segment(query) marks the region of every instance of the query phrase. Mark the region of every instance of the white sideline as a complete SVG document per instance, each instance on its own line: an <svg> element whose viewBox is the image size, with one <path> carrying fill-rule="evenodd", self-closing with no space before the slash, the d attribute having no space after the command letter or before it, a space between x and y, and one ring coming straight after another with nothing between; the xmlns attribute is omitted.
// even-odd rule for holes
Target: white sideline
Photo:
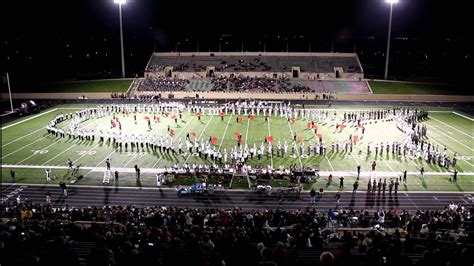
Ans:
<svg viewBox="0 0 474 266"><path fill-rule="evenodd" d="M451 112L454 114L460 116L471 121L474 121L474 119L467 116L461 114L454 111Z"/></svg>
<svg viewBox="0 0 474 266"><path fill-rule="evenodd" d="M8 128L12 127L19 124L33 119L48 113L53 112L59 109L57 108L53 108L55 109L52 109L46 112L42 113L39 114L25 119L7 126L0 128L3 130L7 129Z"/></svg>
<svg viewBox="0 0 474 266"><path fill-rule="evenodd" d="M65 170L69 169L68 166L54 166L32 165L15 165L8 164L0 166L3 168L30 169L61 169ZM319 171L320 176L325 176L331 174L334 176L357 176L357 171ZM398 177L403 174L401 171L387 172L381 172L377 171L377 177ZM161 173L166 170L163 168L141 168L142 173ZM430 176L451 176L454 174L451 172L425 172L425 175ZM105 167L87 167L86 166L79 168L82 170L91 170L91 172L103 172L105 169ZM114 169L118 170L125 173L135 173L135 168L126 168L114 167ZM474 172L458 172L458 175L463 176L474 176ZM370 177L372 173L370 171L361 172L361 177ZM418 171L414 172L407 172L408 175L412 175L419 176L420 173Z"/></svg>

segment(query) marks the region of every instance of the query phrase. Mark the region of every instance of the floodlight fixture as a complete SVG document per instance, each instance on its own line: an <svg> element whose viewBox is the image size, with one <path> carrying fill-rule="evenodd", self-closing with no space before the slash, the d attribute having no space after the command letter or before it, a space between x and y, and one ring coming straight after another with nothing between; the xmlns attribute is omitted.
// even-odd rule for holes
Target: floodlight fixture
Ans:
<svg viewBox="0 0 474 266"><path fill-rule="evenodd" d="M119 4L121 5L126 3L126 0L114 0L114 3Z"/></svg>
<svg viewBox="0 0 474 266"><path fill-rule="evenodd" d="M399 2L399 0L385 0L385 2L391 4L395 4Z"/></svg>

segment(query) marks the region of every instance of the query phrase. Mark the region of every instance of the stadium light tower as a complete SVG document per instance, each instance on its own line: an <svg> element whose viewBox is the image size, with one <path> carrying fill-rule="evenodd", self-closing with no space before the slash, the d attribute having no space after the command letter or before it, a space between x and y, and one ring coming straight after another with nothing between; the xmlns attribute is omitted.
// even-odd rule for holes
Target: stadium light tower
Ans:
<svg viewBox="0 0 474 266"><path fill-rule="evenodd" d="M122 74L122 78L125 78L125 70L124 53L123 36L122 17L122 5L126 3L126 0L114 0L114 3L119 5L119 12L120 28L120 32L121 50L121 58Z"/></svg>
<svg viewBox="0 0 474 266"><path fill-rule="evenodd" d="M385 68L384 79L387 80L388 76L389 57L390 47L391 31L392 21L393 5L399 2L397 1L399 0L385 0L386 3L390 4L390 9L389 22L388 33L387 46L386 57Z"/></svg>

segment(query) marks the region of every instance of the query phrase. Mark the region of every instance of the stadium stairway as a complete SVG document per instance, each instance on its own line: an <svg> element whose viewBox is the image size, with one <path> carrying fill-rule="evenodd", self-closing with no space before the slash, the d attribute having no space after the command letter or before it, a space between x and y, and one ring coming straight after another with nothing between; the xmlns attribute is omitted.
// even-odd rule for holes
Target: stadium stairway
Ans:
<svg viewBox="0 0 474 266"><path fill-rule="evenodd" d="M94 242L82 241L76 241L72 247L70 248L77 257L80 265L84 266L87 265L87 260L92 249L96 247Z"/></svg>

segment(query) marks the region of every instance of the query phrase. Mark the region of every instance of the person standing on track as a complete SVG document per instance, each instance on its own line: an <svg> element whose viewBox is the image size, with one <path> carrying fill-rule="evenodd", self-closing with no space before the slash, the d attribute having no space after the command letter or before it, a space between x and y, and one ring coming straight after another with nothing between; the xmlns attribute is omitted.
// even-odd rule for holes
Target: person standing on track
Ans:
<svg viewBox="0 0 474 266"><path fill-rule="evenodd" d="M342 176L338 179L340 179L340 182L339 189L342 190L344 186L344 177Z"/></svg>
<svg viewBox="0 0 474 266"><path fill-rule="evenodd" d="M404 169L403 174L403 183L406 184L407 175L407 171L408 170Z"/></svg>
<svg viewBox="0 0 474 266"><path fill-rule="evenodd" d="M47 204L51 204L51 194L48 190L45 195L46 197L46 202Z"/></svg>
<svg viewBox="0 0 474 266"><path fill-rule="evenodd" d="M425 173L424 167L421 167L420 170L420 176L423 181L424 179L424 171Z"/></svg>
<svg viewBox="0 0 474 266"><path fill-rule="evenodd" d="M14 183L16 183L16 176L15 178L16 174L14 170L15 169L11 169L10 174L11 178L11 182Z"/></svg>
<svg viewBox="0 0 474 266"><path fill-rule="evenodd" d="M357 166L357 179L359 179L361 170L361 166L359 163Z"/></svg>
<svg viewBox="0 0 474 266"><path fill-rule="evenodd" d="M111 163L111 159L109 158L107 158L106 161L106 169L109 170L110 170Z"/></svg>

